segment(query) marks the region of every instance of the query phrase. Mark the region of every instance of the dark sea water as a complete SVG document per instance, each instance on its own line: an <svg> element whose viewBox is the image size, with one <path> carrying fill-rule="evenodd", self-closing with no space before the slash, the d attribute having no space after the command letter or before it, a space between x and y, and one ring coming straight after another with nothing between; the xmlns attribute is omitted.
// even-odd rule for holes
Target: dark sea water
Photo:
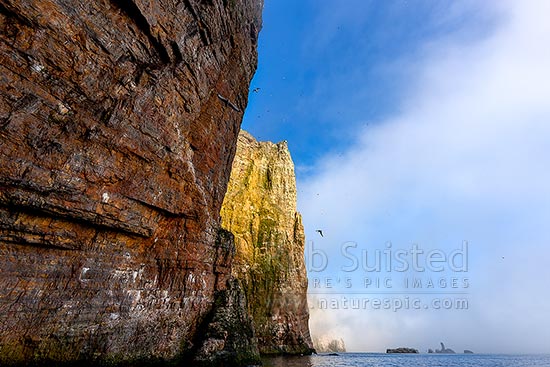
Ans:
<svg viewBox="0 0 550 367"><path fill-rule="evenodd" d="M393 354L363 353L342 353L337 356L322 355L318 355L307 357L288 357L272 358L264 360L264 367L466 367L550 367L550 355L514 355L482 354L457 354L453 355L429 354L403 354L399 355Z"/></svg>

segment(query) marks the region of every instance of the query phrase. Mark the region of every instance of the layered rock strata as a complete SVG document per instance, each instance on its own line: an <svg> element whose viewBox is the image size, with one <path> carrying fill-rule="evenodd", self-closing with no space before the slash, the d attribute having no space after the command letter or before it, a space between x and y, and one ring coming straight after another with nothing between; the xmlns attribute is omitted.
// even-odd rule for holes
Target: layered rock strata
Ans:
<svg viewBox="0 0 550 367"><path fill-rule="evenodd" d="M147 359L170 360L197 348L197 330L212 311L216 295L225 290L229 277L233 250L231 241L219 240L219 213L226 189L240 123L247 103L248 86L256 67L256 48L262 8L262 0L158 0L1 0L0 11L0 365L22 362L93 360L111 362Z"/></svg>

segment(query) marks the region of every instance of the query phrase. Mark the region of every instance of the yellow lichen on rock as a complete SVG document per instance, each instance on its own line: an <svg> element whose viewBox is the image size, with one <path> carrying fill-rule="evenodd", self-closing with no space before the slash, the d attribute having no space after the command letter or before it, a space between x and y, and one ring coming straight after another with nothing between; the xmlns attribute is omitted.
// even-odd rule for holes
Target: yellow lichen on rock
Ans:
<svg viewBox="0 0 550 367"><path fill-rule="evenodd" d="M260 351L265 354L284 353L302 354L310 352L312 347L308 326L307 289L307 280L304 262L304 248L305 238L301 218L296 207L297 195L294 165L286 141L276 144L269 142L258 142L247 132L241 131L238 140L237 148L227 192L221 212L222 226L235 234L236 254L233 266L233 273L243 284L248 300L248 307L253 319L259 342Z"/></svg>

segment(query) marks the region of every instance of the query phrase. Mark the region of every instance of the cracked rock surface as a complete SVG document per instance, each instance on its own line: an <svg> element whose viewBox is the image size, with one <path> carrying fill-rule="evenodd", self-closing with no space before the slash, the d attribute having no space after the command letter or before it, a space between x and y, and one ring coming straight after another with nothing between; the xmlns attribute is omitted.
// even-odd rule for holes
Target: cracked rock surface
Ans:
<svg viewBox="0 0 550 367"><path fill-rule="evenodd" d="M219 213L229 177L239 127L246 104L249 84L256 68L258 32L261 26L262 0L0 0L0 364L34 361L73 361L81 359L128 361L143 359L170 360L191 349L197 327L212 309L215 293L224 290L231 273L232 248L217 241L220 224Z"/></svg>

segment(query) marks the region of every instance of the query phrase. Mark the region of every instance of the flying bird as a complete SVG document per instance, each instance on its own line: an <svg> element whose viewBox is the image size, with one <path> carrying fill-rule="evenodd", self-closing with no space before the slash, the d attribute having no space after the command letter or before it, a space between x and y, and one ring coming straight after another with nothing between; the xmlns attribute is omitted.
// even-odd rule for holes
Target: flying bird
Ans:
<svg viewBox="0 0 550 367"><path fill-rule="evenodd" d="M258 93L259 92L261 88L257 87L258 88L254 88L253 91L254 93Z"/></svg>
<svg viewBox="0 0 550 367"><path fill-rule="evenodd" d="M321 237L324 237L323 232L323 231L319 229L315 231L315 232L319 233Z"/></svg>

